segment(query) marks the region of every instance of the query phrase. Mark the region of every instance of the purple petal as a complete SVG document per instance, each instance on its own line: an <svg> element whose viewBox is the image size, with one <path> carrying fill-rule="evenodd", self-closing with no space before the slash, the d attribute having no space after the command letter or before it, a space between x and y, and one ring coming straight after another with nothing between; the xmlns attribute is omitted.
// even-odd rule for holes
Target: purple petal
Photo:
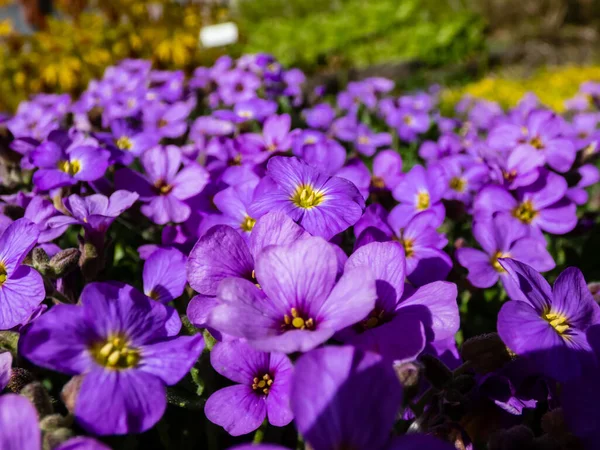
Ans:
<svg viewBox="0 0 600 450"><path fill-rule="evenodd" d="M193 336L182 336L168 340L148 345L142 346L142 357L139 366L135 368L159 378L167 385L173 385L180 381L197 361L204 347L204 342L202 334L197 334Z"/></svg>
<svg viewBox="0 0 600 450"><path fill-rule="evenodd" d="M2 352L0 355L0 391L4 390L10 380L12 372L12 363L13 359L10 352Z"/></svg>
<svg viewBox="0 0 600 450"><path fill-rule="evenodd" d="M181 296L185 288L186 282L186 257L178 249L158 249L145 261L143 272L143 279L144 293L148 296L162 303L167 303Z"/></svg>
<svg viewBox="0 0 600 450"><path fill-rule="evenodd" d="M78 436L79 437L72 438L55 448L57 450L109 450L111 448L90 437Z"/></svg>
<svg viewBox="0 0 600 450"><path fill-rule="evenodd" d="M0 238L0 258L9 278L38 241L39 233L37 226L28 219L23 218L15 221L9 225Z"/></svg>
<svg viewBox="0 0 600 450"><path fill-rule="evenodd" d="M248 385L252 385L252 380L260 374L269 372L269 353L257 351L243 340L235 340L216 344L210 354L211 365L218 373L232 381L242 384Z"/></svg>
<svg viewBox="0 0 600 450"><path fill-rule="evenodd" d="M214 423L223 427L231 436L240 436L251 432L257 429L264 420L267 414L266 402L264 396L258 395L254 392L250 386L242 385L235 385L218 390L209 397L205 405L204 412L207 419Z"/></svg>
<svg viewBox="0 0 600 450"><path fill-rule="evenodd" d="M12 394L7 394L0 397L0 431L0 448L3 450L36 450L41 449L41 434L38 424L38 416L35 409L28 399L20 395Z"/></svg>
<svg viewBox="0 0 600 450"><path fill-rule="evenodd" d="M574 267L569 267L562 272L556 280L553 289L553 294L552 311L563 315L567 318L569 325L584 330L588 327L596 323L600 323L600 308L594 300L581 271Z"/></svg>
<svg viewBox="0 0 600 450"><path fill-rule="evenodd" d="M456 257L461 265L466 268L469 272L467 279L473 286L481 288L487 288L493 286L498 280L499 274L491 264L489 255L479 250L468 248L460 248L456 250Z"/></svg>
<svg viewBox="0 0 600 450"><path fill-rule="evenodd" d="M95 434L102 435L140 433L149 429L157 423L164 413L166 406L166 393L164 385L160 379L144 372L130 369L118 371L97 369L85 375L75 404L75 417L82 427Z"/></svg>
<svg viewBox="0 0 600 450"><path fill-rule="evenodd" d="M190 253L187 265L187 277L192 288L203 295L216 295L219 282L228 277L236 277L250 279L254 266L253 259L244 240L232 227L217 225L209 230L196 244Z"/></svg>
<svg viewBox="0 0 600 450"><path fill-rule="evenodd" d="M35 309L45 299L45 289L43 280L39 273L29 266L21 266L0 286L0 330L8 329L20 324L30 316Z"/></svg>
<svg viewBox="0 0 600 450"><path fill-rule="evenodd" d="M251 254L256 258L263 249L271 245L284 245L289 244L303 237L310 236L306 232L284 213L280 212L273 212L266 214L257 220L250 236L249 246Z"/></svg>
<svg viewBox="0 0 600 450"><path fill-rule="evenodd" d="M201 192L209 181L209 173L201 166L192 163L190 164L178 173L172 182L173 189L172 191L172 195L181 200L187 199Z"/></svg>
<svg viewBox="0 0 600 450"><path fill-rule="evenodd" d="M547 281L536 271L529 266L518 261L508 258L500 258L499 261L502 266L514 280L525 297L527 302L540 314L544 311L549 309L552 303L552 291Z"/></svg>

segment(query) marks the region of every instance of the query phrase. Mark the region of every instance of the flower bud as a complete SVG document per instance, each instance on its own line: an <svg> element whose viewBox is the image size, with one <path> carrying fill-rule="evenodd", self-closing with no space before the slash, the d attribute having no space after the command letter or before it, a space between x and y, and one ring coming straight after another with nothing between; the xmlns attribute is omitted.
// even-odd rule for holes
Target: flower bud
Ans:
<svg viewBox="0 0 600 450"><path fill-rule="evenodd" d="M61 392L61 399L70 413L74 413L76 401L78 395L84 378L81 374L76 376L72 377L70 381L65 384Z"/></svg>
<svg viewBox="0 0 600 450"><path fill-rule="evenodd" d="M0 350L5 350L10 351L13 355L17 352L19 337L19 333L11 331L0 331Z"/></svg>
<svg viewBox="0 0 600 450"><path fill-rule="evenodd" d="M597 303L600 303L600 282L592 282L588 284L588 288L590 291L594 299Z"/></svg>
<svg viewBox="0 0 600 450"><path fill-rule="evenodd" d="M45 432L52 431L61 428L68 428L72 425L73 421L72 416L63 416L60 414L50 414L42 419L40 422L40 429Z"/></svg>
<svg viewBox="0 0 600 450"><path fill-rule="evenodd" d="M55 277L62 277L77 267L78 262L81 254L79 250L74 248L70 248L59 252L49 261L49 265Z"/></svg>
<svg viewBox="0 0 600 450"><path fill-rule="evenodd" d="M37 247L33 249L32 256L32 264L35 269L43 275L47 275L50 269L49 264L49 258L45 251L41 247Z"/></svg>
<svg viewBox="0 0 600 450"><path fill-rule="evenodd" d="M58 428L58 429L45 433L43 438L42 449L45 450L52 450L69 439L75 435L72 430L68 428Z"/></svg>
<svg viewBox="0 0 600 450"><path fill-rule="evenodd" d="M474 370L482 374L490 373L500 368L512 360L507 348L496 332L483 335L477 336L464 341L461 352L462 357L465 362L470 362Z"/></svg>
<svg viewBox="0 0 600 450"><path fill-rule="evenodd" d="M19 393L29 399L36 409L40 418L42 418L53 413L53 406L49 394L40 382L34 381L34 382L27 384Z"/></svg>
<svg viewBox="0 0 600 450"><path fill-rule="evenodd" d="M10 379L7 388L10 392L18 393L27 385L35 381L35 378L32 373L25 369L16 367L13 367Z"/></svg>
<svg viewBox="0 0 600 450"><path fill-rule="evenodd" d="M394 364L394 369L398 378L405 389L406 389L418 386L420 379L420 371L422 370L422 366L417 362L407 362L405 363L400 363Z"/></svg>
<svg viewBox="0 0 600 450"><path fill-rule="evenodd" d="M96 247L90 242L86 242L79 246L81 250L79 261L79 265L85 277L89 279L93 279L100 269L100 260L98 251Z"/></svg>

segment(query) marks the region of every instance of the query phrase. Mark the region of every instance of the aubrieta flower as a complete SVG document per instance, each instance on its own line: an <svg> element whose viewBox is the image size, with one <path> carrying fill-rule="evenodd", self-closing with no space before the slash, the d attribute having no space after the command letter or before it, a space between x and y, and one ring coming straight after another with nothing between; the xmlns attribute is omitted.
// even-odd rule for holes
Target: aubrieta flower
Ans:
<svg viewBox="0 0 600 450"><path fill-rule="evenodd" d="M390 360L413 360L420 354L428 343L453 337L459 327L458 308L456 302L457 290L455 285L447 282L435 282L416 289L405 289L406 264L402 247L398 242L374 243L361 247L350 256L345 266L346 271L362 267L369 267L373 273L376 281L377 298L374 308L365 319L337 334L337 338L353 346L378 353Z"/></svg>
<svg viewBox="0 0 600 450"><path fill-rule="evenodd" d="M430 127L430 116L425 112L418 111L411 108L401 108L392 110L386 117L386 121L389 126L394 127L397 131L399 136L403 141L410 142L416 141L419 135L425 133Z"/></svg>
<svg viewBox="0 0 600 450"><path fill-rule="evenodd" d="M180 170L182 163L182 157L180 149L174 146L169 145L165 147L155 147L144 152L140 159L146 175L145 177L130 169L121 169L115 173L115 183L118 189L123 189L133 192L137 192L141 201L145 203L141 208L142 213L158 224L163 225L169 222L179 223L184 221L191 215L191 209L185 201L201 192L208 182L209 174L204 168L193 162L188 163Z"/></svg>
<svg viewBox="0 0 600 450"><path fill-rule="evenodd" d="M511 258L527 264L539 272L543 272L553 269L555 265L554 261L546 249L546 244L545 240L528 237L528 231L525 225L515 220L507 213L499 212L494 217L475 221L473 225L473 235L484 251L466 247L456 249L456 256L460 264L469 271L468 279L472 285L481 288L487 288L493 286L500 279L509 296L513 299L520 299L522 296L517 285L513 279L500 263L498 258Z"/></svg>
<svg viewBox="0 0 600 450"><path fill-rule="evenodd" d="M375 133L366 125L360 123L355 131L355 140L354 145L359 153L365 156L373 156L376 152L378 148L388 146L392 144L392 136L388 133Z"/></svg>
<svg viewBox="0 0 600 450"><path fill-rule="evenodd" d="M53 203L41 196L34 196L26 207L24 214L24 218L28 219L37 225L40 234L38 239L38 243L46 243L52 241L62 235L67 230L67 225L54 227L51 220L60 215L60 213L55 207Z"/></svg>
<svg viewBox="0 0 600 450"><path fill-rule="evenodd" d="M195 105L193 101L178 102L171 105L167 105L159 102L154 102L146 106L143 111L144 127L147 132L157 135L162 138L177 138L183 135L186 131L188 126L187 119Z"/></svg>
<svg viewBox="0 0 600 450"><path fill-rule="evenodd" d="M391 364L376 354L349 347L326 347L306 353L296 362L291 391L291 406L298 429L312 450L329 450L350 448L354 450L415 450L420 448L430 450L452 450L454 446L429 436L416 434L394 438L390 436L402 398L402 390ZM311 384L305 381L312 380Z"/></svg>
<svg viewBox="0 0 600 450"><path fill-rule="evenodd" d="M62 200L65 211L68 215L63 215L55 216L48 220L49 226L53 229L60 229L66 226L78 224L82 226L89 233L103 235L117 217L132 206L138 198L138 194L123 190L119 190L112 193L109 198L101 194L95 194L85 197L74 194Z"/></svg>
<svg viewBox="0 0 600 450"><path fill-rule="evenodd" d="M564 178L552 172L543 169L536 181L532 185L515 190L516 198L505 188L495 185L488 185L481 190L474 201L474 215L476 219L483 217L491 217L494 213L503 211L508 213L517 220L526 225L534 236L541 236L541 230L554 234L563 234L572 230L577 224L576 207L566 196L567 190L567 184Z"/></svg>
<svg viewBox="0 0 600 450"><path fill-rule="evenodd" d="M166 407L165 385L174 385L185 375L196 361L203 347L202 335L175 337L179 330L169 326L170 314L165 306L148 298L130 286L116 283L93 283L86 285L81 295L81 306L69 305L57 305L34 321L20 341L20 351L25 357L39 366L72 375L84 375L75 405L75 417L85 429L99 435L137 433L147 430L159 420ZM106 393L110 393L110 402L106 401Z"/></svg>
<svg viewBox="0 0 600 450"><path fill-rule="evenodd" d="M250 209L251 216L257 218L270 211L283 211L310 233L328 239L350 227L360 218L364 205L364 199L358 190L351 182L339 177L328 177L297 158L273 157L268 162L266 179L273 187L269 189L263 189L260 195L256 196Z"/></svg>
<svg viewBox="0 0 600 450"><path fill-rule="evenodd" d="M219 192L214 196L213 201L215 205L223 215L223 223L237 230L244 236L248 237L254 226L257 220L250 216L248 212L252 203L257 182L249 181L237 185L231 186Z"/></svg>
<svg viewBox="0 0 600 450"><path fill-rule="evenodd" d="M405 224L404 219L395 209L389 215L379 204L369 205L363 216L355 226L355 232L358 236L355 247L358 248L371 242L382 242L393 240L400 242L403 247L406 260L407 278L414 284L418 286L431 282L445 279L452 267L452 262L449 256L442 250L447 244L445 236L437 232L436 217L434 211L424 211L414 216Z"/></svg>
<svg viewBox="0 0 600 450"><path fill-rule="evenodd" d="M500 259L499 262L512 278L522 293L521 299L505 303L498 315L498 334L511 351L531 362L531 370L561 382L579 377L588 368L595 364L593 351L586 336L586 330L593 325L600 323L600 308L593 298L579 269L571 267L563 271L556 280L553 289L541 275L528 265L512 259Z"/></svg>
<svg viewBox="0 0 600 450"><path fill-rule="evenodd" d="M150 298L164 304L168 303L182 295L186 284L186 256L178 250L174 248L163 249L159 248L150 255L145 261L143 271L143 284L144 294Z"/></svg>
<svg viewBox="0 0 600 450"><path fill-rule="evenodd" d="M433 166L426 168L420 165L415 165L403 178L393 190L393 197L401 203L394 208L400 220L399 225L404 226L412 217L420 212L430 210L435 213L435 221L434 226L439 226L443 222L445 215L445 209L441 201L448 184L445 178L444 170L437 166Z"/></svg>
<svg viewBox="0 0 600 450"><path fill-rule="evenodd" d="M456 156L445 158L437 163L444 171L448 186L445 191L444 198L450 200L456 200L470 206L475 192L479 191L489 177L489 170L485 164L475 161L472 157L464 155L456 155Z"/></svg>
<svg viewBox="0 0 600 450"><path fill-rule="evenodd" d="M36 244L40 232L34 223L24 218L17 220L8 226L0 237L0 330L6 330L18 325L30 316L35 309L45 299L45 292L44 283L39 273L32 268L21 264L23 260Z"/></svg>
<svg viewBox="0 0 600 450"><path fill-rule="evenodd" d="M247 339L250 344L259 350L286 353L309 350L326 341L336 332L365 318L374 306L376 297L375 282L368 267L355 268L345 272L337 282L338 262L334 247L319 237L310 237L282 246L266 247L256 258L255 276L259 289L253 282L239 278L227 278L219 284L217 295L218 305L212 310L208 319L209 326L225 334Z"/></svg>
<svg viewBox="0 0 600 450"><path fill-rule="evenodd" d="M336 140L329 138L321 132L309 129L307 130L302 130L294 136L292 149L294 155L297 156L313 167L326 174L333 175L343 167L347 157L346 149Z"/></svg>
<svg viewBox="0 0 600 450"><path fill-rule="evenodd" d="M55 188L74 185L80 181L94 181L102 177L108 167L110 152L88 144L84 141L81 143L73 142L66 133L58 130L52 132L45 141L40 144L29 156L34 167L38 168L33 177L34 184L40 191L47 191Z"/></svg>
<svg viewBox="0 0 600 450"><path fill-rule="evenodd" d="M294 366L285 354L259 352L240 339L216 344L210 354L211 365L220 374L238 384L215 391L207 400L204 411L210 421L223 427L230 434L234 436L246 434L255 430L267 419L271 425L282 427L290 423L293 417L289 404L289 392Z"/></svg>
<svg viewBox="0 0 600 450"><path fill-rule="evenodd" d="M26 397L14 394L7 394L0 397L0 429L2 429L2 433L0 433L0 448L3 450L42 450L42 445L41 432L39 426L38 415L34 407ZM75 437L68 440L53 448L57 450L111 450L107 446L89 437Z"/></svg>
<svg viewBox="0 0 600 450"><path fill-rule="evenodd" d="M373 161L371 185L374 190L386 189L391 191L399 184L403 177L402 168L402 159L399 153L393 150L387 149L378 152L375 156Z"/></svg>

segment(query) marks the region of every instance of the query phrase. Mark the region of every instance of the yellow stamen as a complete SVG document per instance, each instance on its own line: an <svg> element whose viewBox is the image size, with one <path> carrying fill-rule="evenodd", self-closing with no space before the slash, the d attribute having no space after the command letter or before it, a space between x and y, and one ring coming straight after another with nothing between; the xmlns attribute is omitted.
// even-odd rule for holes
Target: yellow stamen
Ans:
<svg viewBox="0 0 600 450"><path fill-rule="evenodd" d="M413 119L412 116L408 115L405 115L402 120L407 125L411 125L413 123Z"/></svg>
<svg viewBox="0 0 600 450"><path fill-rule="evenodd" d="M506 271L499 262L498 259L501 258L509 258L511 254L507 253L504 253L500 251L498 251L490 258L490 262L493 267L497 272L502 273L506 272Z"/></svg>
<svg viewBox="0 0 600 450"><path fill-rule="evenodd" d="M78 173L81 169L81 165L79 161L77 160L70 160L72 161L65 160L61 160L57 165L57 166L59 170L72 176Z"/></svg>
<svg viewBox="0 0 600 450"><path fill-rule="evenodd" d="M301 315L296 308L291 308L290 315L284 315L283 319L282 328L286 330L299 329L307 329L311 330L315 328L314 318L306 318Z"/></svg>
<svg viewBox="0 0 600 450"><path fill-rule="evenodd" d="M90 347L90 352L95 361L99 364L109 369L116 370L128 369L137 366L140 360L140 351L129 346L129 341L124 337L119 335L110 337L105 341L94 344Z"/></svg>
<svg viewBox="0 0 600 450"><path fill-rule="evenodd" d="M559 313L549 311L544 314L544 318L556 331L560 335L564 335L570 327L567 320L566 316Z"/></svg>
<svg viewBox="0 0 600 450"><path fill-rule="evenodd" d="M121 150L130 150L133 148L133 144L131 140L126 136L121 136L116 142L116 146Z"/></svg>
<svg viewBox="0 0 600 450"><path fill-rule="evenodd" d="M159 179L154 184L155 189L157 190L160 195L165 195L169 194L172 190L173 186L169 185L165 180Z"/></svg>
<svg viewBox="0 0 600 450"><path fill-rule="evenodd" d="M260 391L266 395L269 393L269 389L272 385L274 381L270 374L264 374L261 378L257 377L253 377L252 389L256 391Z"/></svg>
<svg viewBox="0 0 600 450"><path fill-rule="evenodd" d="M456 191L461 193L465 191L466 185L467 183L465 179L460 177L453 177L450 181L449 186L450 184L450 188Z"/></svg>
<svg viewBox="0 0 600 450"><path fill-rule="evenodd" d="M0 286L2 286L6 280L7 278L7 270L5 265L4 262L0 262Z"/></svg>
<svg viewBox="0 0 600 450"><path fill-rule="evenodd" d="M532 146L536 149L539 150L544 149L544 145L540 137L538 136L537 136L532 139L531 138L530 145Z"/></svg>
<svg viewBox="0 0 600 450"><path fill-rule="evenodd" d="M533 204L531 200L525 200L513 210L513 216L517 218L522 222L526 224L531 224L532 221L538 216L539 212L535 209Z"/></svg>
<svg viewBox="0 0 600 450"><path fill-rule="evenodd" d="M377 176L373 176L371 182L374 188L383 189L385 186L385 182L383 179L383 178Z"/></svg>
<svg viewBox="0 0 600 450"><path fill-rule="evenodd" d="M250 217L251 216L246 216L243 220L240 226L242 230L248 232L252 231L253 228L256 222L256 220L255 219Z"/></svg>
<svg viewBox="0 0 600 450"><path fill-rule="evenodd" d="M358 143L362 145L366 145L369 144L370 140L368 136L366 136L362 135L358 137Z"/></svg>
<svg viewBox="0 0 600 450"><path fill-rule="evenodd" d="M404 248L405 253L405 257L408 258L412 257L414 254L414 240L412 239L401 239L401 242Z"/></svg>
<svg viewBox="0 0 600 450"><path fill-rule="evenodd" d="M428 209L430 206L430 197L428 192L419 192L417 195L416 208L417 210L422 211Z"/></svg>
<svg viewBox="0 0 600 450"><path fill-rule="evenodd" d="M385 311L381 309L376 307L376 308L372 310L369 314L367 318L360 322L360 326L361 326L363 330L366 330L374 328L381 324L383 320L385 315Z"/></svg>
<svg viewBox="0 0 600 450"><path fill-rule="evenodd" d="M315 190L312 186L305 184L299 186L294 193L291 198L292 202L297 206L304 209L309 209L319 205L323 202L325 196L323 192Z"/></svg>

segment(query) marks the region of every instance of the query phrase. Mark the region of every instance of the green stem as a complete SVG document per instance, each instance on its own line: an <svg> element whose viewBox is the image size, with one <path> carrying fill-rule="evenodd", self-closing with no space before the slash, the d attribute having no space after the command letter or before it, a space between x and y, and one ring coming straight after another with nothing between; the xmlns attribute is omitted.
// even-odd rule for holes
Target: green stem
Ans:
<svg viewBox="0 0 600 450"><path fill-rule="evenodd" d="M253 442L254 444L258 444L262 442L264 438L265 431L268 425L268 421L265 419L261 425L256 431L253 438Z"/></svg>

